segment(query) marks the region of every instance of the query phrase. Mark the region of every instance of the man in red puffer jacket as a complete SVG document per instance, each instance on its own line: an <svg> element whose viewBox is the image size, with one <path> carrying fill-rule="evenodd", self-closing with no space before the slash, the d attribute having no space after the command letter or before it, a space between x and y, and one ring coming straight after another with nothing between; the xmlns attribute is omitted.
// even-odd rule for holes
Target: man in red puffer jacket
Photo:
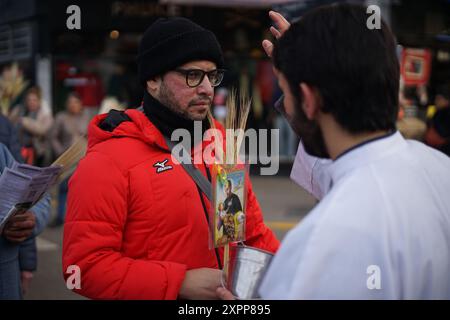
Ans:
<svg viewBox="0 0 450 320"><path fill-rule="evenodd" d="M140 80L146 88L142 110L128 110L124 113L116 112L95 117L88 128L89 141L87 153L70 180L66 220L64 228L63 259L63 271L76 264L81 272L80 288L73 289L79 294L95 299L216 299L216 289L220 286L223 250L209 250L209 233L207 217L210 207L209 201L181 165L173 163L164 136L169 137L175 129L183 128L193 134L195 121L201 121L203 130L209 127L206 117L214 94L214 87L220 84L223 76L223 59L220 47L213 33L184 18L166 18L158 20L147 29L140 44L138 60ZM246 244L273 252L278 249L279 243L270 229L265 226L258 202L248 181L246 232ZM205 164L195 166L210 180L211 168ZM72 273L64 273L66 280Z"/></svg>

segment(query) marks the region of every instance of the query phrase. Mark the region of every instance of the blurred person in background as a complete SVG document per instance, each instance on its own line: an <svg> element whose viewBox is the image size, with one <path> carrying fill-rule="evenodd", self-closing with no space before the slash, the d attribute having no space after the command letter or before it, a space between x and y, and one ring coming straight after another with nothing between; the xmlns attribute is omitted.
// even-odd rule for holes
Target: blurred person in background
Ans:
<svg viewBox="0 0 450 320"><path fill-rule="evenodd" d="M52 114L49 106L42 98L40 89L37 87L32 87L26 91L24 104L18 105L12 109L9 117L13 124L17 127L19 140L22 147L21 155L26 163L41 166L49 165L51 161L51 151L48 134L53 122Z"/></svg>
<svg viewBox="0 0 450 320"><path fill-rule="evenodd" d="M405 138L409 139L413 139L423 141L426 129L426 123L419 117L421 103L417 96L417 92L424 89L418 89L423 87L407 87L400 89L399 102L399 110L397 122L396 124L397 128L402 134Z"/></svg>
<svg viewBox="0 0 450 320"><path fill-rule="evenodd" d="M33 277L33 273L37 268L37 255L36 240L33 236L20 243L19 251L19 262L21 281L22 294L25 295L29 287ZM21 152L21 147L19 143L16 130L10 121L2 114L0 114L0 143L3 143L10 152L14 159L19 162L23 162L20 152Z"/></svg>
<svg viewBox="0 0 450 320"><path fill-rule="evenodd" d="M81 99L77 93L71 92L66 99L66 110L60 112L56 115L54 125L50 132L50 140L53 151L56 158L58 157L80 138L87 136L87 129L89 122L89 116L84 110ZM51 227L62 225L64 221L68 188L68 183L70 176L62 181L59 186L57 215L54 221L50 225Z"/></svg>
<svg viewBox="0 0 450 320"><path fill-rule="evenodd" d="M5 227L0 237L0 299L22 299L27 290L32 277L32 273L36 268L37 259L36 256L36 249L34 240L36 236L43 231L48 221L50 214L50 197L46 194L36 205L26 212L12 217ZM15 160L4 144L0 143L0 175L5 168L12 166Z"/></svg>
<svg viewBox="0 0 450 320"><path fill-rule="evenodd" d="M429 107L428 115L429 117L428 126L425 137L426 143L449 156L450 156L450 88L449 90L450 85L443 85L436 90L435 102L434 105Z"/></svg>
<svg viewBox="0 0 450 320"><path fill-rule="evenodd" d="M0 113L0 143L3 143L8 149L11 153L15 160L21 162L23 161L21 154L21 146L18 140L17 130L16 129L7 117Z"/></svg>

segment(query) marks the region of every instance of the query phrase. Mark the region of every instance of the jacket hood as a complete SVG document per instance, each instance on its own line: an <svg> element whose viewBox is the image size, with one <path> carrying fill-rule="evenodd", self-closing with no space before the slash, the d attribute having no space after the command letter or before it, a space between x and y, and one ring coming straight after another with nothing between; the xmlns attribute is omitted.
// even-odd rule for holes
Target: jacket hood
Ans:
<svg viewBox="0 0 450 320"><path fill-rule="evenodd" d="M88 129L88 150L100 143L113 138L126 137L134 138L142 141L150 145L155 145L161 148L167 149L164 137L145 115L143 112L135 109L127 109L125 112L132 121L125 121L119 124L112 132L106 131L99 127L100 124L109 114L101 114L94 117L89 124Z"/></svg>

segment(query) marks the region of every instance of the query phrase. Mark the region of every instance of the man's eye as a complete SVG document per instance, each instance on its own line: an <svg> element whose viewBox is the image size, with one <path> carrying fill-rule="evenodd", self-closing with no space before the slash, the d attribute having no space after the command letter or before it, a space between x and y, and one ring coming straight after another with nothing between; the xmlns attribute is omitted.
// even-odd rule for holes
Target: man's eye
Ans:
<svg viewBox="0 0 450 320"><path fill-rule="evenodd" d="M189 79L192 80L196 80L200 78L202 73L198 71L190 71L188 75Z"/></svg>

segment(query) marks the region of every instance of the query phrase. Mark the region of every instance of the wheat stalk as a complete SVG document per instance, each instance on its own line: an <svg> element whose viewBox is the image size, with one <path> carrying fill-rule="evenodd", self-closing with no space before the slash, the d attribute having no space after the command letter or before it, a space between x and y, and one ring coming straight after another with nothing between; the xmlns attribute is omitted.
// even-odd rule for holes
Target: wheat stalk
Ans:
<svg viewBox="0 0 450 320"><path fill-rule="evenodd" d="M247 92L243 91L245 92L241 92L239 108L239 127L236 129L240 130L240 133L237 138L236 145L236 159L237 159L244 137L244 133L251 105L251 99L247 96Z"/></svg>
<svg viewBox="0 0 450 320"><path fill-rule="evenodd" d="M227 164L234 166L238 161L238 157L239 153L244 137L244 132L246 125L251 105L251 101L248 97L247 93L244 91L240 92L239 103L236 90L233 89L230 94L227 100L227 115L225 123L226 129L231 129L233 134L232 139L226 139ZM238 134L236 137L236 132Z"/></svg>
<svg viewBox="0 0 450 320"><path fill-rule="evenodd" d="M86 137L82 136L73 144L62 154L51 164L54 165L63 166L60 175L59 173L59 177L62 181L61 177L67 175L65 174L74 167L80 160L85 154L87 149L87 142Z"/></svg>
<svg viewBox="0 0 450 320"><path fill-rule="evenodd" d="M216 162L219 163L223 163L224 158L224 153L223 149L222 140L218 138L218 130L215 125L214 120L212 113L208 110L207 117L208 121L210 125L214 139L214 145Z"/></svg>

